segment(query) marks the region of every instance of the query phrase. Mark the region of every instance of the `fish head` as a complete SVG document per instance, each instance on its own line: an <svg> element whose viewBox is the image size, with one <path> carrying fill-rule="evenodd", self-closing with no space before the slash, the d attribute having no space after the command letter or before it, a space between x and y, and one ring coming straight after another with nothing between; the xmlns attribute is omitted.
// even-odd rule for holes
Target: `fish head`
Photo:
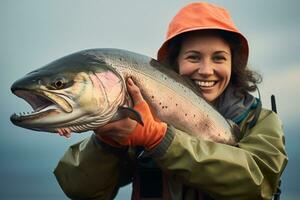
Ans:
<svg viewBox="0 0 300 200"><path fill-rule="evenodd" d="M25 112L18 114L12 114L11 119L12 123L18 126L25 128L39 131L56 132L60 130L66 130L74 132L80 132L92 130L109 122L116 112L119 106L124 103L126 95L126 87L123 79L121 75L105 63L103 58L96 57L86 52L78 52L57 60L43 67L31 72L22 78L13 83L11 90L14 94L28 102L34 111L30 112Z"/></svg>

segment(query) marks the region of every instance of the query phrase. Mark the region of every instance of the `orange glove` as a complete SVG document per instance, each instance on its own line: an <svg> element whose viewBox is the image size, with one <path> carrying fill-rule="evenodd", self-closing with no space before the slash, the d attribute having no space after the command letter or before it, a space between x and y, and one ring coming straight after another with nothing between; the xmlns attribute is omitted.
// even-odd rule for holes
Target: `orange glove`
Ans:
<svg viewBox="0 0 300 200"><path fill-rule="evenodd" d="M155 121L154 118L146 101L143 100L133 107L138 112L139 112L142 117L143 123L144 121L144 126L138 123L134 130L130 133L128 137L118 142L122 145L135 146L143 146L147 149L151 149L161 142L166 133L167 128L167 124L162 122Z"/></svg>

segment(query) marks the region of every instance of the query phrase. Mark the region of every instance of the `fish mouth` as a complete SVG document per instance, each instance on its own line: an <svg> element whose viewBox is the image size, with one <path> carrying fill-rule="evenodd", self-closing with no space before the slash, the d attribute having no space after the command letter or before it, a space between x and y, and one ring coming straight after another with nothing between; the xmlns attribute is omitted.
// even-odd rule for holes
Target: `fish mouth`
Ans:
<svg viewBox="0 0 300 200"><path fill-rule="evenodd" d="M66 112L64 113L69 113L73 111L72 106L62 97L54 93L42 90L37 91L27 90L16 90L12 92L17 96L23 99L28 103L29 103L33 110L30 112L21 112L18 114L14 113L10 118L11 120L14 124L18 124L23 122L36 120L47 116L54 112L57 113Z"/></svg>

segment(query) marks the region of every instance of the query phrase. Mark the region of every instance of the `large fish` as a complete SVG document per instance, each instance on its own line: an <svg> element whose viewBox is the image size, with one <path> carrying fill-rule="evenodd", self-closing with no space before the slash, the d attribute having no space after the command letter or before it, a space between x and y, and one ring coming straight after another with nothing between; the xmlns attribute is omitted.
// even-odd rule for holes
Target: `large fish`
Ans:
<svg viewBox="0 0 300 200"><path fill-rule="evenodd" d="M90 49L68 55L30 73L13 83L11 89L13 93L27 101L34 111L21 114L13 114L10 119L15 125L32 130L51 132L82 132L95 129L108 123L128 116L142 124L142 120L138 113L132 109L132 101L126 90L125 80L129 77L133 79L136 85L140 88L144 98L148 103L154 115L164 122L192 135L205 139L232 145L236 144L236 138L231 124L226 120L210 105L202 98L199 92L189 82L173 71L163 66L150 57L119 49Z"/></svg>

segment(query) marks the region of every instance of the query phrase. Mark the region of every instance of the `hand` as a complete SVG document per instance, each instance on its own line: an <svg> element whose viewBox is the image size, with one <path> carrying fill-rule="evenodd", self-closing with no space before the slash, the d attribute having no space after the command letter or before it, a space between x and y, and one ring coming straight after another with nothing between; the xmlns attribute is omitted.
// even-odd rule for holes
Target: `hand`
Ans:
<svg viewBox="0 0 300 200"><path fill-rule="evenodd" d="M167 129L167 125L162 122L155 121L148 105L143 98L139 88L138 88L130 78L128 78L127 83L127 89L133 100L135 110L141 114L144 126L129 118L124 119L114 122L108 124L95 130L96 136L105 142L110 144L114 146L143 146L148 149L150 149L157 145L163 138L165 134Z"/></svg>

